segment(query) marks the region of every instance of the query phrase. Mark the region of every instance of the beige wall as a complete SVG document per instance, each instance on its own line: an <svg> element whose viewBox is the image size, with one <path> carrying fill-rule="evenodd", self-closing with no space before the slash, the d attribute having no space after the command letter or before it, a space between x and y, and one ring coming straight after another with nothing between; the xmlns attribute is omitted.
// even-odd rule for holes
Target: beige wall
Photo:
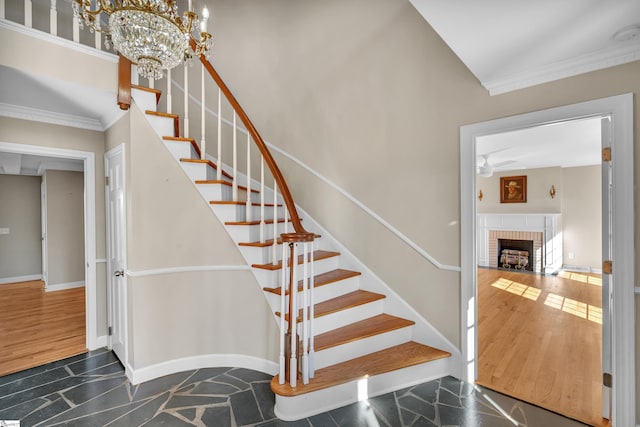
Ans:
<svg viewBox="0 0 640 427"><path fill-rule="evenodd" d="M241 354L276 361L277 332L276 323L260 287L250 271L211 271L198 273L192 272L128 277L127 282L130 307L129 341L132 366L137 369L177 358L210 354ZM137 107L132 107L129 126L123 123L108 136L127 143L127 268L134 272L160 268L202 266L247 266L236 246L204 200L152 130ZM121 131L130 128L131 135L127 139Z"/></svg>
<svg viewBox="0 0 640 427"><path fill-rule="evenodd" d="M96 259L104 259L106 255L105 244L104 186L104 133L30 121L0 117L0 141L5 142L68 149L95 153L95 180L96 224L95 228L96 236ZM107 311L105 265L99 262L96 268L97 274L96 292L97 300L97 328L98 336L107 334Z"/></svg>
<svg viewBox="0 0 640 427"><path fill-rule="evenodd" d="M477 188L483 192L483 199L477 202L477 213L562 213L563 175L562 168L558 167L522 170L518 170L496 173L491 177L477 177ZM500 178L503 177L527 175L527 203L500 203ZM552 185L555 186L557 194L555 198L550 198L549 191Z"/></svg>
<svg viewBox="0 0 640 427"><path fill-rule="evenodd" d="M563 169L562 215L563 225L563 257L565 265L574 266L599 270L602 266L602 237L601 166L595 166L567 168ZM570 258L569 254L573 254L574 258Z"/></svg>
<svg viewBox="0 0 640 427"><path fill-rule="evenodd" d="M600 166L588 166L586 167L560 168L560 167L510 171L497 173L490 177L477 177L477 188L483 192L483 200L477 202L477 213L561 213L563 229L563 264L572 267L592 269L601 269L601 183ZM527 175L527 203L500 203L500 177L515 175ZM549 192L552 185L556 188L556 198L551 198ZM573 259L568 258L570 253L574 255Z"/></svg>
<svg viewBox="0 0 640 427"><path fill-rule="evenodd" d="M48 170L43 176L46 190L47 268L47 286L85 281L84 202L84 172L77 172Z"/></svg>
<svg viewBox="0 0 640 427"><path fill-rule="evenodd" d="M41 214L41 178L36 176L0 175L0 228L9 228L9 234L0 235L0 280L42 274Z"/></svg>
<svg viewBox="0 0 640 427"><path fill-rule="evenodd" d="M213 54L217 68L266 140L289 152L370 207L442 263L460 265L460 206L459 127L463 125L636 91L640 88L640 61L492 97L407 1L373 0L333 0L322 2L290 2L282 0L248 0L241 2L219 0L214 2L216 43ZM436 270L329 187L289 161L280 162L297 202L456 344L460 344L460 275ZM635 137L640 131L636 96ZM640 174L636 173L636 183L640 183Z"/></svg>

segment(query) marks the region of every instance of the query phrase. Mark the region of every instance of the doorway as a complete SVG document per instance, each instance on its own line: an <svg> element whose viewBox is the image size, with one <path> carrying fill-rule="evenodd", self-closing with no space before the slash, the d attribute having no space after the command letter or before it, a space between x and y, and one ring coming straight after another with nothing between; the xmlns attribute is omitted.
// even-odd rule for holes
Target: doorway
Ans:
<svg viewBox="0 0 640 427"><path fill-rule="evenodd" d="M616 292L612 294L610 311L612 328L611 342L612 412L614 425L635 425L634 288L633 212L633 180L629 179L633 174L633 96L628 94L613 97L465 126L461 128L461 220L462 238L462 283L461 294L463 377L470 382L475 382L478 377L477 344L477 270L478 260L476 212L477 208L476 161L476 139L482 136L581 118L610 116L612 120L611 135L611 149L613 160L611 166L613 190L611 196L612 213L610 233L612 243L611 252L615 267L614 274L609 276Z"/></svg>
<svg viewBox="0 0 640 427"><path fill-rule="evenodd" d="M105 345L104 338L98 336L98 327L97 322L98 310L97 305L96 228L95 185L95 154L91 152L6 142L0 142L0 152L52 157L63 159L81 160L83 164L84 176L84 237L85 241L84 256L86 265L85 276L85 321L86 325L85 340L87 349L93 350Z"/></svg>

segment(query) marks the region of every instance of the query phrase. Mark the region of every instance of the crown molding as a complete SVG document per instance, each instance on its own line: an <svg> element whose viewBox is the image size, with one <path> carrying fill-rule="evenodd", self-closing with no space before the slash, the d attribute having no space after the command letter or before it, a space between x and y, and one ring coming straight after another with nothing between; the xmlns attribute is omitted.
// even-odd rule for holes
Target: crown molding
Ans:
<svg viewBox="0 0 640 427"><path fill-rule="evenodd" d="M60 113L34 108L4 103L0 103L0 116L26 120L52 124L98 131L106 131L99 119L96 119Z"/></svg>
<svg viewBox="0 0 640 427"><path fill-rule="evenodd" d="M488 90L491 96L505 93L590 72L599 70L640 60L640 46L634 44L622 46L614 49L606 49L590 54L582 55L569 60L561 61L507 76L481 82L484 87Z"/></svg>

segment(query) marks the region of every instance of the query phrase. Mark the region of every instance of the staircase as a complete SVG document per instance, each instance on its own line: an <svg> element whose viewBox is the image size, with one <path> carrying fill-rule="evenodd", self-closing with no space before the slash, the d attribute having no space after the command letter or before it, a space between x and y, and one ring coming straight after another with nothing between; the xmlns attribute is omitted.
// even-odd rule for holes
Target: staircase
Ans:
<svg viewBox="0 0 640 427"><path fill-rule="evenodd" d="M314 300L315 374L306 385L299 380L294 388L289 383L280 384L279 374L272 379L271 386L276 395L275 413L280 419L291 420L303 418L373 396L450 374L449 360L451 353L414 341L416 321L388 313L385 306L391 292L386 293L370 289L362 281L361 272L343 268L346 263L343 255L333 249L331 244L316 235L316 246L327 248L313 250ZM155 111L161 94L158 90L132 85L132 98L143 111L162 142L211 207L213 212L224 225L252 269L279 324L281 315L282 250L273 248L273 239L260 240L259 221L249 218L260 218L261 195L255 185L251 186L250 206L243 201L232 201L233 177L227 166L202 158L198 144L192 139L179 136L179 116ZM277 201L277 208L268 203L265 224L267 236L277 236L288 231L287 210ZM236 184L242 200L246 198L248 187ZM273 200L273 189L265 189L267 200ZM303 314L301 308L295 321L299 329ZM256 210L247 219L247 209ZM282 243L278 237L276 244L281 247ZM285 320L289 321L289 314L285 314ZM298 284L302 290L302 280Z"/></svg>

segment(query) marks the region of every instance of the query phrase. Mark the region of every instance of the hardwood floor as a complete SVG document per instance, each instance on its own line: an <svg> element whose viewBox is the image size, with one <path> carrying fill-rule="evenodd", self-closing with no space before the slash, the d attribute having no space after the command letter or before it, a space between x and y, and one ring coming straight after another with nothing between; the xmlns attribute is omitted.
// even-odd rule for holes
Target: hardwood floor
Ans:
<svg viewBox="0 0 640 427"><path fill-rule="evenodd" d="M42 280L0 285L0 306L2 310L0 317L0 376L86 352L85 333L85 287L49 292L45 292Z"/></svg>
<svg viewBox="0 0 640 427"><path fill-rule="evenodd" d="M601 276L576 273L562 273L557 277L479 268L478 276L478 384L592 425L608 425L601 417Z"/></svg>

